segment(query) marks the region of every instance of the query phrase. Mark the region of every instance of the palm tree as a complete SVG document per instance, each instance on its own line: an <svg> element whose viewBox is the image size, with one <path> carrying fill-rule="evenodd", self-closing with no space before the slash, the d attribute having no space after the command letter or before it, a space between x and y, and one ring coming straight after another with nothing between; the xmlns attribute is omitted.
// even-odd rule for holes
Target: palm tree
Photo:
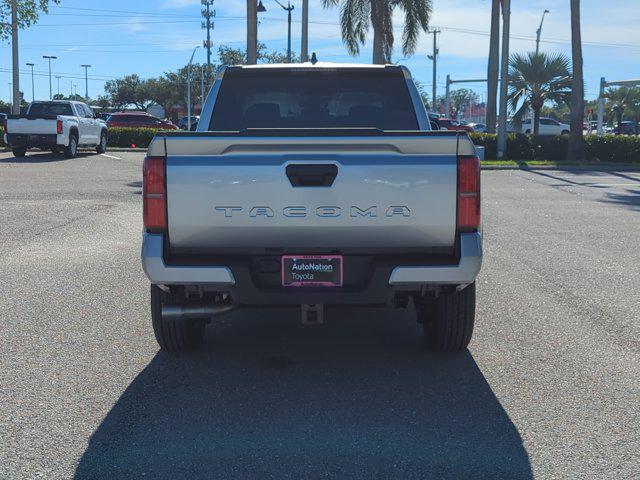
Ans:
<svg viewBox="0 0 640 480"><path fill-rule="evenodd" d="M402 41L402 51L405 56L412 55L415 51L421 30L427 31L432 9L432 0L322 0L324 8L330 8L340 5L340 21L343 41L349 53L354 56L360 54L360 46L365 44L366 38L369 28L373 27L373 63L379 64L390 63L394 44L392 16L395 8L400 7L404 12L405 20Z"/></svg>
<svg viewBox="0 0 640 480"><path fill-rule="evenodd" d="M611 109L619 129L624 116L624 110L631 108L637 109L636 108L640 107L640 87L630 87L623 86L616 88L610 88L605 91L605 96L612 105Z"/></svg>
<svg viewBox="0 0 640 480"><path fill-rule="evenodd" d="M570 0L571 12L572 50L572 90L570 102L570 135L567 156L569 160L579 161L584 160L585 154L585 148L583 132L584 106L584 92L583 63L581 37L580 14L580 0Z"/></svg>
<svg viewBox="0 0 640 480"><path fill-rule="evenodd" d="M530 52L526 54L512 54L509 63L509 86L508 101L515 120L518 124L529 109L533 110L534 115L533 122L533 134L537 135L539 131L540 112L546 101L553 101L559 104L568 102L571 91L571 76L568 58L562 54L550 55L543 53Z"/></svg>

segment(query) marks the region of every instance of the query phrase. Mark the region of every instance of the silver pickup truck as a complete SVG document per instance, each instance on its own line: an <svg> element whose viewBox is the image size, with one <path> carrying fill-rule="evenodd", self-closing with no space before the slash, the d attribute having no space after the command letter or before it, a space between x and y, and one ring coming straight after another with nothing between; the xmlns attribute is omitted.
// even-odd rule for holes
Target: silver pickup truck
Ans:
<svg viewBox="0 0 640 480"><path fill-rule="evenodd" d="M431 131L429 120L408 70L397 66L351 66L320 64L228 67L219 74L206 100L197 132L167 132L158 134L150 144L143 168L143 233L142 266L151 283L151 308L153 328L160 347L171 352L198 347L210 319L236 308L299 307L304 324L323 323L325 310L333 306L414 308L430 348L442 351L465 350L473 333L475 310L475 280L481 267L480 168L475 148L465 132Z"/></svg>

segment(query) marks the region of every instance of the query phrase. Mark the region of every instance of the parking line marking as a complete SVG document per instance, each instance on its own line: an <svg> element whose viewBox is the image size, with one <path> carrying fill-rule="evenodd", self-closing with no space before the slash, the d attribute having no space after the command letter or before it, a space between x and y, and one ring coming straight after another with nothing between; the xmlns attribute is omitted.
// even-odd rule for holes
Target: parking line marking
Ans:
<svg viewBox="0 0 640 480"><path fill-rule="evenodd" d="M121 157L119 157L103 153L103 154L100 155L104 156L108 158L115 159L121 159Z"/></svg>

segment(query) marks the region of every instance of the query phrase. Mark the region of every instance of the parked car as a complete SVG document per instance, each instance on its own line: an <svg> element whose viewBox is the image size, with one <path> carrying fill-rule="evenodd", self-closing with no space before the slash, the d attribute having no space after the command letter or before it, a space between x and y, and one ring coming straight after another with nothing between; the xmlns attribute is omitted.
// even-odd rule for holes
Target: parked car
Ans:
<svg viewBox="0 0 640 480"><path fill-rule="evenodd" d="M187 130L188 128L188 116L184 116L179 119L177 123L177 127L182 130ZM200 118L200 116L191 116L191 125L197 124Z"/></svg>
<svg viewBox="0 0 640 480"><path fill-rule="evenodd" d="M427 112L431 127L432 130L440 130L440 125L439 121L440 119L440 115L434 112Z"/></svg>
<svg viewBox="0 0 640 480"><path fill-rule="evenodd" d="M470 124L469 124L473 129L476 132L481 133L485 133L486 131L486 124L482 123L472 123Z"/></svg>
<svg viewBox="0 0 640 480"><path fill-rule="evenodd" d="M0 123L1 121L4 128L4 122L7 118L7 114L3 113L0 113Z"/></svg>
<svg viewBox="0 0 640 480"><path fill-rule="evenodd" d="M552 118L546 117L541 117L539 125L539 135L568 135L570 132L570 125L562 123ZM522 133L529 134L533 133L533 122L531 118L529 118L522 121Z"/></svg>
<svg viewBox="0 0 640 480"><path fill-rule="evenodd" d="M472 132L475 130L471 126L462 124L456 121L449 118L439 118L438 121L441 129L460 131Z"/></svg>
<svg viewBox="0 0 640 480"><path fill-rule="evenodd" d="M614 133L617 135L639 135L638 122L632 121L621 121L614 129Z"/></svg>
<svg viewBox="0 0 640 480"><path fill-rule="evenodd" d="M15 157L23 157L29 148L49 149L54 152L58 152L62 150L67 158L76 157L78 147L95 147L98 153L104 153L107 148L107 125L103 120L96 118L91 108L82 102L70 101L36 101L29 105L24 115L9 115L5 123L5 143L9 145Z"/></svg>
<svg viewBox="0 0 640 480"><path fill-rule="evenodd" d="M150 128L160 130L176 130L179 128L174 124L167 120L162 120L152 116L145 112L121 112L111 114L107 123L109 127Z"/></svg>
<svg viewBox="0 0 640 480"><path fill-rule="evenodd" d="M150 296L152 325L160 347L170 352L197 348L211 319L236 308L298 306L303 324L322 323L326 306L401 308L413 303L416 320L423 326L428 347L440 351L464 351L472 336L475 313L475 280L482 264L482 232L480 220L480 164L473 143L464 132L431 131L429 120L408 70L397 66L374 67L306 64L304 69L292 65L229 67L221 71L207 100L197 133L161 132L151 141L143 167L143 215L142 266L151 283Z"/></svg>

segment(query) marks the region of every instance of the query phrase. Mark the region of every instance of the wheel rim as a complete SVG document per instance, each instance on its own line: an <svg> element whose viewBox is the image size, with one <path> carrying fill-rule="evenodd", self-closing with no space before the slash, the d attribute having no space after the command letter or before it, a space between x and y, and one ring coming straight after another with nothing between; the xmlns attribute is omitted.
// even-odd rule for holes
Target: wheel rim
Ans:
<svg viewBox="0 0 640 480"><path fill-rule="evenodd" d="M72 137L71 142L71 151L73 155L75 155L77 151L77 142L75 138L76 137Z"/></svg>
<svg viewBox="0 0 640 480"><path fill-rule="evenodd" d="M102 150L106 150L106 136L103 134L101 137L101 141L100 146Z"/></svg>

